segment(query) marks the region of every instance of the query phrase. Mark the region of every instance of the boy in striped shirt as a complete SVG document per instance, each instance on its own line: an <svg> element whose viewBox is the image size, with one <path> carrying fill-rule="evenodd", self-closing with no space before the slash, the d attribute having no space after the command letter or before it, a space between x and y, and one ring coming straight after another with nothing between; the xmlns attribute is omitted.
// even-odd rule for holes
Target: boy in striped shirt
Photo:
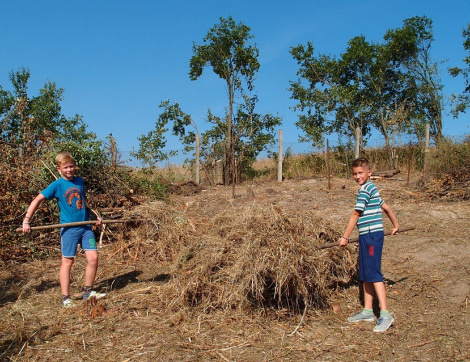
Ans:
<svg viewBox="0 0 470 362"><path fill-rule="evenodd" d="M348 318L348 322L374 321L373 304L373 298L374 290L379 301L380 315L373 330L375 332L384 332L393 324L394 319L387 309L386 292L381 269L381 260L384 237L384 232L382 218L382 209L393 224L392 235L396 234L399 229L398 220L389 205L382 200L376 187L370 180L372 173L368 160L364 158L354 160L352 167L354 179L360 186L354 210L351 215L346 229L339 241L340 247L348 244L353 229L357 225L359 232L359 279L363 282L364 298L364 306L363 310Z"/></svg>

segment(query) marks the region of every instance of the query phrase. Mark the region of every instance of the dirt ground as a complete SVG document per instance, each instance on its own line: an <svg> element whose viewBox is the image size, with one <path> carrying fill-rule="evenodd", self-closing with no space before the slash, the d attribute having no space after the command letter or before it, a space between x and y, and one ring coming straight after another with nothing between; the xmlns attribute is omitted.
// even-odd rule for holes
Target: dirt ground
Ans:
<svg viewBox="0 0 470 362"><path fill-rule="evenodd" d="M75 361L98 360L135 361L157 360L168 361L300 361L314 360L395 361L461 361L470 359L469 297L470 293L470 248L468 244L470 207L468 201L432 200L426 194L406 185L405 181L398 179L376 181L382 196L394 209L402 226L414 225L417 229L386 238L382 267L387 288L389 308L395 318L395 325L385 333L373 333L373 323L351 324L345 318L361 308L359 286L356 281L334 291L330 307L320 310L306 309L304 313L275 309L253 310L249 312L238 310L223 310L207 312L182 308L174 313L158 309L159 302L165 299L162 287L169 279L171 272L165 263L139 258L125 262L115 259L116 249L107 239L100 251L100 266L96 286L108 286L107 298L96 305L78 300L86 262L82 255L78 256L73 270L72 287L78 306L73 309L61 309L58 279L59 257L19 264L7 263L0 266L0 360L62 360ZM284 209L304 209L328 219L344 228L354 205L357 186L353 181L334 179L329 191L326 179L311 179L246 184L236 188L236 198L231 198L231 188L211 187L192 195L184 196L172 195L172 203L181 209L187 219L199 228L219 212L250 205L275 205Z"/></svg>

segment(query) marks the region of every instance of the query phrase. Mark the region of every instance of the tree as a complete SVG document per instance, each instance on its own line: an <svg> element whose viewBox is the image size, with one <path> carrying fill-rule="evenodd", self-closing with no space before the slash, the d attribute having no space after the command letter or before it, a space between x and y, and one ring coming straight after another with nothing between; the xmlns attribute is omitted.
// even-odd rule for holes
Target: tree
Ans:
<svg viewBox="0 0 470 362"><path fill-rule="evenodd" d="M204 164L212 164L223 157L225 150L227 129L228 125L222 118L215 115L208 109L206 121L213 126L204 132L199 133L197 126L191 116L183 111L177 102L173 103L167 100L162 102L158 105L162 110L155 125L155 129L140 138L140 150L134 155L143 161L167 159L167 155L162 149L166 143L165 133L171 129L171 134L178 137L184 146L184 153L194 152L194 145L196 138L196 134L200 134L201 144L201 159ZM251 98L245 96L245 103L238 106L234 119L233 138L235 142L235 156L238 166L236 174L236 181L240 182L243 174L251 165L262 150L268 145L274 143L274 128L279 125L281 121L279 117L275 117L269 114L263 115L254 112L254 108L257 101L257 97Z"/></svg>
<svg viewBox="0 0 470 362"><path fill-rule="evenodd" d="M463 68L457 67L449 68L449 72L452 76L456 77L460 75L464 76L465 87L462 94L452 96L454 102L454 106L451 112L456 119L459 113L465 113L468 107L470 107L470 22L464 30L463 29L462 35L464 39L463 45L465 50L469 52L469 54L463 60L467 67Z"/></svg>
<svg viewBox="0 0 470 362"><path fill-rule="evenodd" d="M299 119L295 124L307 134L301 139L310 141L315 145L323 144L323 135L334 132L356 140L356 158L358 156L362 135L367 135L371 129L364 116L371 103L365 98L364 87L362 80L365 70L363 62L359 61L357 55L351 54L356 52L360 54L369 50L362 36L351 40L348 49L338 60L333 56L321 54L315 57L313 43L308 42L306 46L302 45L292 48L290 52L298 63L300 67L297 73L299 79L291 84L289 89L292 93L292 98L300 102L293 108L302 112L298 115Z"/></svg>
<svg viewBox="0 0 470 362"><path fill-rule="evenodd" d="M131 152L131 155L144 162L144 164L148 164L150 168L153 168L158 162L162 161L167 160L169 156L167 152L163 151L166 143L165 133L168 131L167 124L169 122L160 116L157 120L154 129L147 133L147 135L143 135L138 138L139 142L139 150L136 152Z"/></svg>
<svg viewBox="0 0 470 362"><path fill-rule="evenodd" d="M422 139L424 134L425 124L429 123L432 137L437 145L442 137L442 112L444 108L442 91L443 87L439 74L439 66L438 62L433 61L431 57L431 47L434 40L433 35L432 20L424 16L405 19L403 28L415 48L412 56L408 58L404 64L406 71L407 84L414 104L412 116L414 120L415 134Z"/></svg>
<svg viewBox="0 0 470 362"><path fill-rule="evenodd" d="M405 132L415 132L419 138L423 133L425 122L431 123L433 135L437 143L442 135L442 120L441 113L443 108L442 85L439 78L437 64L430 59L430 49L432 41L432 21L425 17L417 17L405 20L402 28L386 31L383 43L371 43L366 41L364 36L353 37L348 43L347 50L337 58L327 55L315 56L312 42L292 48L291 53L299 65L298 80L291 83L292 98L299 102L293 109L301 112L296 125L307 134L301 139L310 141L314 144L322 144L324 134L336 133L349 139L354 138L356 143L356 157L358 157L362 137L367 138L372 127L378 130L383 136L390 155L393 136Z"/></svg>
<svg viewBox="0 0 470 362"><path fill-rule="evenodd" d="M61 113L60 103L63 99L64 90L57 87L55 83L48 81L40 90L38 96L32 97L28 96L28 82L30 75L29 69L22 68L15 72L11 71L9 77L13 87L13 92L7 91L0 86L0 115L1 119L0 140L15 145L21 150L28 152L41 153L43 147L48 148L70 142L78 144L85 142L97 142L93 147L99 148L100 144L96 139L96 134L87 131L87 127L79 114L69 119Z"/></svg>
<svg viewBox="0 0 470 362"><path fill-rule="evenodd" d="M408 36L408 32L401 28L389 30L385 34L383 43L370 43L370 51L366 54L370 57L365 59L363 63L368 64L368 71L364 72L365 96L371 103L367 117L372 125L381 133L384 138L385 146L388 151L391 166L393 166L392 140L394 136L406 131L410 131L412 127L410 116L413 109L413 99L407 85L404 64L415 55L416 45L414 39Z"/></svg>
<svg viewBox="0 0 470 362"><path fill-rule="evenodd" d="M226 119L227 126L225 139L224 154L225 184L229 184L235 181L235 153L234 122L234 108L237 98L241 97L245 92L253 90L253 81L260 66L257 59L259 53L256 45L248 45L248 41L254 37L250 34L251 29L242 23L236 24L233 18L229 16L228 19L220 18L220 23L211 28L203 39L204 44L200 45L193 43L193 55L190 61L190 80L197 80L202 74L205 67L210 66L215 74L225 81L228 97L228 113Z"/></svg>

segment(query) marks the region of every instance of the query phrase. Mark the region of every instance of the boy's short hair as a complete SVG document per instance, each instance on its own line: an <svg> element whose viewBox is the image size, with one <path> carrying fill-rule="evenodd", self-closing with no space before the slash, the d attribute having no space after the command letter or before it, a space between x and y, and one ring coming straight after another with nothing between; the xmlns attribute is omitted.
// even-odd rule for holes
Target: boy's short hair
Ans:
<svg viewBox="0 0 470 362"><path fill-rule="evenodd" d="M73 157L69 152L64 151L62 152L58 153L55 159L56 163L56 164L59 168L62 164L69 162L75 163L75 161Z"/></svg>
<svg viewBox="0 0 470 362"><path fill-rule="evenodd" d="M370 169L370 165L368 160L365 158L359 158L355 160L354 160L352 164L353 169L354 168L357 167L368 167L366 168Z"/></svg>

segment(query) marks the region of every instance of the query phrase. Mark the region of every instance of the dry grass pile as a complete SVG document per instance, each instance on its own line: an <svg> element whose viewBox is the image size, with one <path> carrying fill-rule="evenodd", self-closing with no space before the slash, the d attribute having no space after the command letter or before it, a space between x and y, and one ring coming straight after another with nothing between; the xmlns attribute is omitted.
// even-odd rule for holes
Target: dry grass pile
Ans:
<svg viewBox="0 0 470 362"><path fill-rule="evenodd" d="M154 203L152 207L138 209L140 214L156 218L158 226L147 224L132 232L134 255L138 244L142 253L151 254L159 259L169 261L170 281L163 286L164 304L158 307L170 308L174 311L183 308L199 308L206 311L218 309L246 309L263 307L286 308L295 312L308 306L322 308L328 304L328 298L335 287L349 283L356 271L356 260L348 248L318 251L317 246L329 240L336 240L339 236L327 221L315 217L307 211L283 211L275 206L245 208L229 211L215 217L207 224L195 226L192 222L163 203ZM120 248L122 253L129 244L123 244Z"/></svg>
<svg viewBox="0 0 470 362"><path fill-rule="evenodd" d="M134 220L133 222L126 224L126 228L122 229L118 234L113 235L115 242L116 251L112 255L122 260L133 261L141 260L145 257L161 262L173 260L181 247L185 246L187 242L189 233L194 230L194 226L184 217L184 209L183 212L161 201L155 201L149 203L140 205L128 212L124 212L124 219Z"/></svg>

